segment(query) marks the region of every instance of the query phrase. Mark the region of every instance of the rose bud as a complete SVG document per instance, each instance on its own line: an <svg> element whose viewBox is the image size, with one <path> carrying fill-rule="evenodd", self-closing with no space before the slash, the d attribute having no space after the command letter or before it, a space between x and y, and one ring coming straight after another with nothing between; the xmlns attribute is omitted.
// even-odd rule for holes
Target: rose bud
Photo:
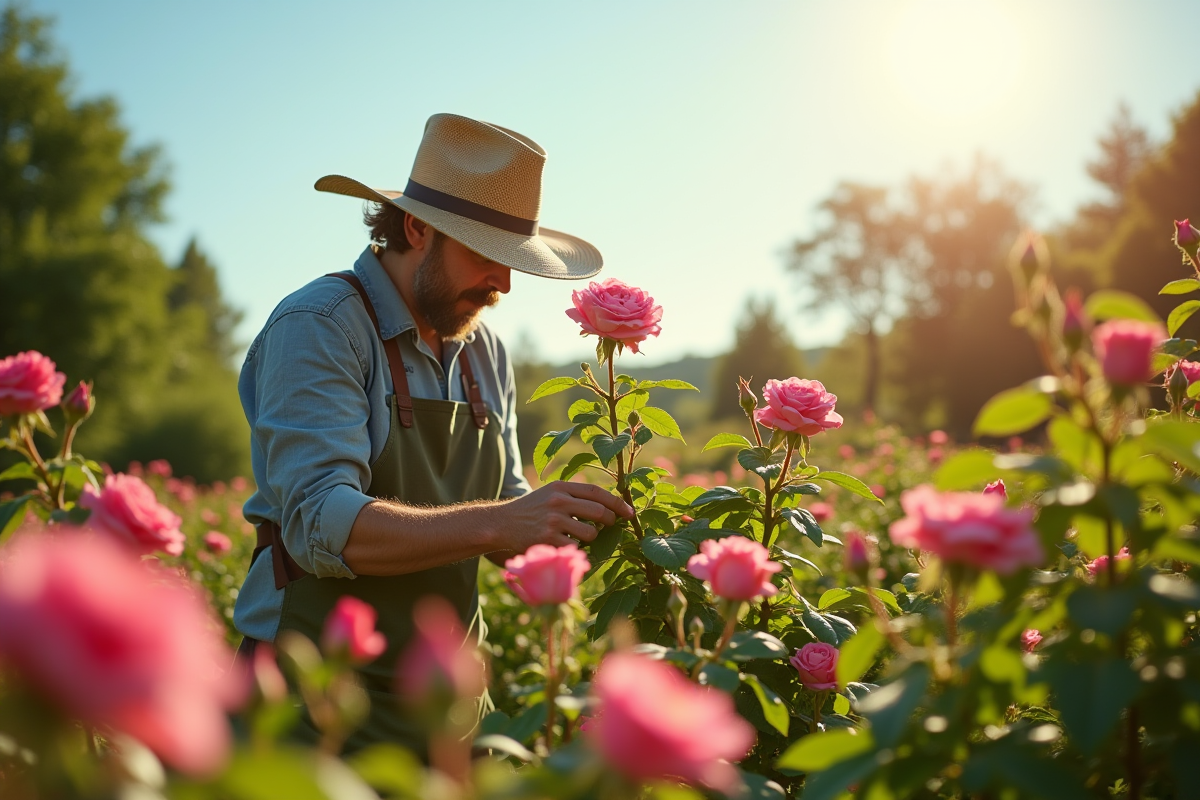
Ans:
<svg viewBox="0 0 1200 800"><path fill-rule="evenodd" d="M747 416L752 420L754 419L754 412L758 405L758 399L750 387L748 380L739 376L738 380L739 400L739 405Z"/></svg>
<svg viewBox="0 0 1200 800"><path fill-rule="evenodd" d="M380 656L386 648L386 639L383 634L375 630L376 611L373 606L353 596L345 595L339 599L327 618L321 638L322 648L327 655L346 656L351 663L365 664Z"/></svg>
<svg viewBox="0 0 1200 800"><path fill-rule="evenodd" d="M997 480L986 485L982 492L984 495L992 494L996 494L1005 499L1008 497L1005 485L1003 479L997 479Z"/></svg>
<svg viewBox="0 0 1200 800"><path fill-rule="evenodd" d="M76 424L85 420L91 415L94 409L95 400L91 392L91 385L81 380L78 385L64 401L62 405L68 424Z"/></svg>
<svg viewBox="0 0 1200 800"><path fill-rule="evenodd" d="M1175 364L1166 371L1165 385L1172 409L1180 409L1187 398L1187 393L1190 382L1187 372L1181 368L1181 364Z"/></svg>
<svg viewBox="0 0 1200 800"><path fill-rule="evenodd" d="M854 529L845 535L844 542L844 566L847 572L857 576L865 583L866 572L870 565L870 556L868 544L864 534Z"/></svg>
<svg viewBox="0 0 1200 800"><path fill-rule="evenodd" d="M1067 290L1064 300L1064 313L1061 334L1064 344L1070 353L1076 353L1082 345L1084 336L1090 327L1090 320L1084 308L1082 298L1078 289L1072 287Z"/></svg>
<svg viewBox="0 0 1200 800"><path fill-rule="evenodd" d="M1037 275L1045 271L1049 263L1048 249L1043 238L1038 234L1032 231L1028 231L1020 237L1014 247L1010 257L1011 269L1023 279L1023 286L1028 287Z"/></svg>
<svg viewBox="0 0 1200 800"><path fill-rule="evenodd" d="M1200 231L1190 224L1189 218L1174 222L1175 232L1173 240L1176 245L1184 254L1186 263L1190 260L1195 266L1197 258L1197 253L1200 248Z"/></svg>
<svg viewBox="0 0 1200 800"><path fill-rule="evenodd" d="M1152 359L1154 352L1166 337L1166 333L1160 324L1126 319L1115 319L1104 323L1096 328L1092 335L1093 348L1105 378L1112 384L1118 386L1131 386L1144 382L1152 375Z"/></svg>

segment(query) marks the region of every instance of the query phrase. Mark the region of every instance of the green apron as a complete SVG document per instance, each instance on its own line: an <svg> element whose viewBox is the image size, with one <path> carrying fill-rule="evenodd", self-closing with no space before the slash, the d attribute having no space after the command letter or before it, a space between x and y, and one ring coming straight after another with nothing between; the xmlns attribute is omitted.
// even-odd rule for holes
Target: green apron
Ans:
<svg viewBox="0 0 1200 800"><path fill-rule="evenodd" d="M366 494L411 505L437 506L500 497L506 455L500 418L484 405L465 349L458 358L469 403L409 397L405 370L396 339L382 341L393 380L393 394L389 397L390 429L384 449L370 466L372 478ZM377 742L396 742L424 755L425 741L419 729L403 717L394 689L396 660L412 639L414 603L424 595L440 595L454 606L467 630L472 626L478 606L478 556L457 563L396 576L359 576L355 578L319 578L285 563L285 593L279 630L294 630L318 642L326 619L340 597L350 595L371 604L378 612L377 629L388 638L385 654L357 670L371 702L369 719L346 741L345 750L350 753ZM333 274L356 287L379 334L378 320L366 292L353 274ZM315 744L320 736L305 713L296 737ZM275 548L284 561L292 561L282 546ZM280 560L276 560L276 583L280 584Z"/></svg>

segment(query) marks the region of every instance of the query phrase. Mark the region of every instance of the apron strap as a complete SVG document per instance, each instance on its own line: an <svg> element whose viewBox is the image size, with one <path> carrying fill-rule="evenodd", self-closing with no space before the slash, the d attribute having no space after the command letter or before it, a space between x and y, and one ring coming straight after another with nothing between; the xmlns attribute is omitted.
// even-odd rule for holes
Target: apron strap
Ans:
<svg viewBox="0 0 1200 800"><path fill-rule="evenodd" d="M257 536L255 549L252 555L251 565L268 545L272 547L273 572L276 590L283 589L287 584L308 574L291 556L284 545L282 539L280 526L274 522L268 521L260 524L256 527Z"/></svg>
<svg viewBox="0 0 1200 800"><path fill-rule="evenodd" d="M458 359L460 364L463 387L471 409L475 426L482 431L488 424L487 408L483 401L480 388L474 377L473 371L467 351L464 349L460 354Z"/></svg>
<svg viewBox="0 0 1200 800"><path fill-rule="evenodd" d="M392 377L399 421L403 427L411 428L413 424L413 405L403 360L396 339L383 339L380 330L376 313L364 287L356 275L349 273L331 273L325 276L344 280L354 288L360 297L383 345Z"/></svg>

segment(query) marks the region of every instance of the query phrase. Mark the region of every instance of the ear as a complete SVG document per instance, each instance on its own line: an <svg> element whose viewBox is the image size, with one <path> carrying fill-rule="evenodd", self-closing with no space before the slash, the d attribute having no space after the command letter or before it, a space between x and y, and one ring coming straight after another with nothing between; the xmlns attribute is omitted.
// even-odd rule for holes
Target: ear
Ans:
<svg viewBox="0 0 1200 800"><path fill-rule="evenodd" d="M408 243L414 250L423 251L431 241L434 234L434 229L426 223L409 213L405 213L404 230Z"/></svg>

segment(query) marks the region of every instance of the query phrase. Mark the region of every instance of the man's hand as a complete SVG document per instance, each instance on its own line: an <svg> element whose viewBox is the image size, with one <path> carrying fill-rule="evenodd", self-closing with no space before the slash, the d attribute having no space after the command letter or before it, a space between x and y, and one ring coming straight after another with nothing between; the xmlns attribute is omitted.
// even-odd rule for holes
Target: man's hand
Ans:
<svg viewBox="0 0 1200 800"><path fill-rule="evenodd" d="M562 546L577 541L587 543L595 539L598 531L589 521L598 523L603 527L615 523L618 516L629 519L635 515L633 509L619 497L599 487L590 484L556 481L496 508L500 550L523 552L531 545L540 543Z"/></svg>

